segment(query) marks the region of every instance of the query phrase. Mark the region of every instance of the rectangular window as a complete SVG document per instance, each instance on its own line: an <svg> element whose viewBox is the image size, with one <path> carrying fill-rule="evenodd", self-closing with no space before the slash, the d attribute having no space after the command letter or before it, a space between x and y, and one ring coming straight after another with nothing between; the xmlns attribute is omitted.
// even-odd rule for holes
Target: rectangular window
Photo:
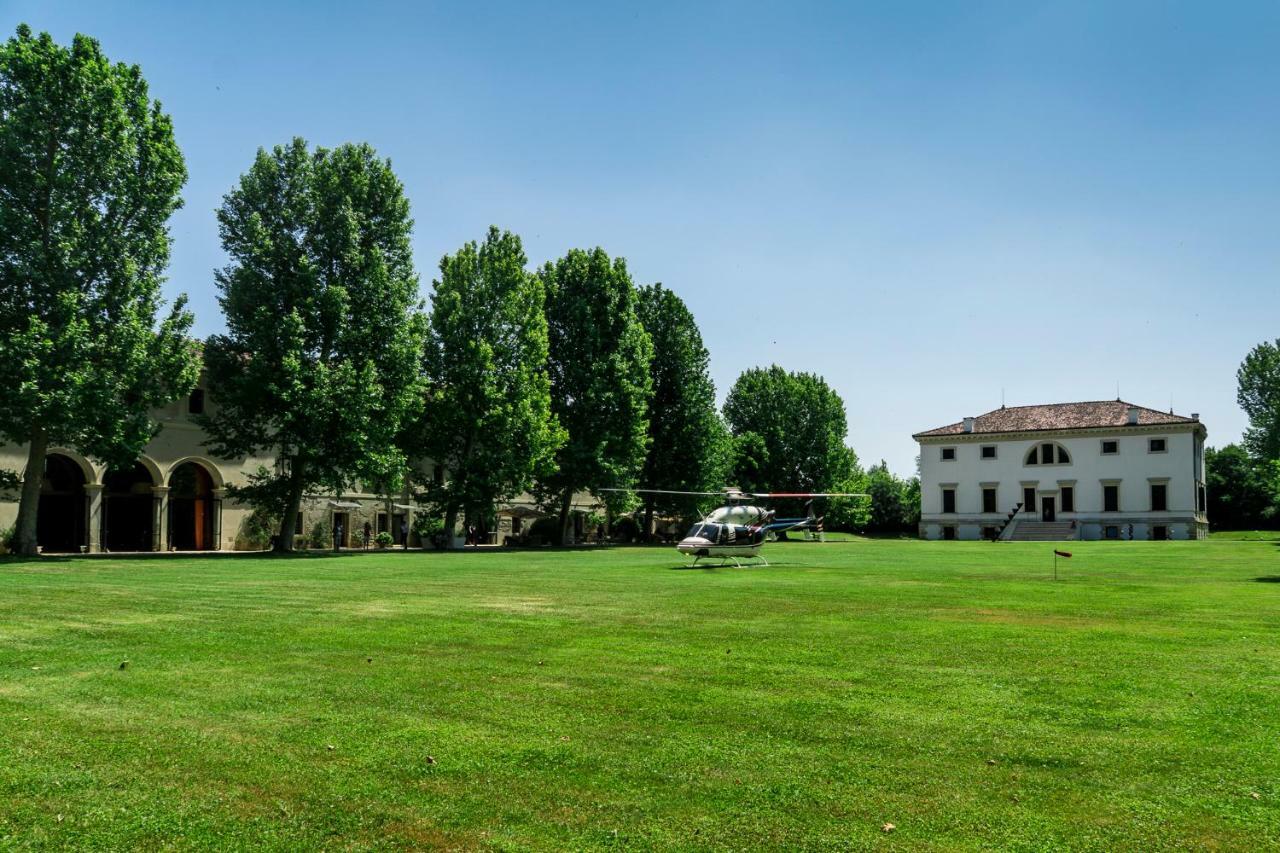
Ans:
<svg viewBox="0 0 1280 853"><path fill-rule="evenodd" d="M1035 512L1036 502L1036 491L1034 487L1024 487L1023 512Z"/></svg>
<svg viewBox="0 0 1280 853"><path fill-rule="evenodd" d="M1052 443L1046 443L1041 446L1041 464L1054 464L1054 452L1055 448Z"/></svg>
<svg viewBox="0 0 1280 853"><path fill-rule="evenodd" d="M190 393L188 401L188 408L189 414L196 415L203 414L205 407L205 393L204 389L197 388Z"/></svg>
<svg viewBox="0 0 1280 853"><path fill-rule="evenodd" d="M1105 527L1104 536L1106 539L1113 540L1119 539L1119 527L1115 525L1110 525Z"/></svg>
<svg viewBox="0 0 1280 853"><path fill-rule="evenodd" d="M951 461L955 459L955 447L945 447L941 449L941 459L944 461Z"/></svg>
<svg viewBox="0 0 1280 853"><path fill-rule="evenodd" d="M1118 485L1104 485L1103 489L1104 505L1103 509L1107 512L1118 512L1119 508Z"/></svg>
<svg viewBox="0 0 1280 853"><path fill-rule="evenodd" d="M1104 455L1113 455L1118 454L1118 441L1114 440L1103 440L1101 443L1101 453Z"/></svg>
<svg viewBox="0 0 1280 853"><path fill-rule="evenodd" d="M1197 493L1198 511L1205 512L1207 503L1205 486L1202 485L1198 487Z"/></svg>
<svg viewBox="0 0 1280 853"><path fill-rule="evenodd" d="M942 529L944 540L956 540L956 528L953 526L944 526Z"/></svg>
<svg viewBox="0 0 1280 853"><path fill-rule="evenodd" d="M1162 438L1153 438L1149 440L1149 452L1154 453L1162 453L1166 451L1166 439Z"/></svg>
<svg viewBox="0 0 1280 853"><path fill-rule="evenodd" d="M1163 541L1169 539L1167 526L1157 525L1152 527L1152 539L1159 541Z"/></svg>
<svg viewBox="0 0 1280 853"><path fill-rule="evenodd" d="M1167 510L1167 486L1164 484L1151 484L1151 510L1154 511L1162 512Z"/></svg>
<svg viewBox="0 0 1280 853"><path fill-rule="evenodd" d="M942 495L943 501L943 513L956 513L955 489L943 489Z"/></svg>
<svg viewBox="0 0 1280 853"><path fill-rule="evenodd" d="M981 447L981 459L993 459L997 458L997 450L995 445L986 445Z"/></svg>
<svg viewBox="0 0 1280 853"><path fill-rule="evenodd" d="M1074 488L1070 486L1064 486L1060 488L1061 500L1061 508L1063 512L1074 512Z"/></svg>
<svg viewBox="0 0 1280 853"><path fill-rule="evenodd" d="M998 511L997 506L997 488L983 487L983 513L993 513Z"/></svg>
<svg viewBox="0 0 1280 853"><path fill-rule="evenodd" d="M444 466L437 464L433 466L433 479L436 484L444 484Z"/></svg>
<svg viewBox="0 0 1280 853"><path fill-rule="evenodd" d="M295 522L295 529L294 531L295 535L302 535L304 531L304 522L303 513L299 510Z"/></svg>
<svg viewBox="0 0 1280 853"><path fill-rule="evenodd" d="M984 526L982 529L982 536L984 540L995 541L999 535L998 528L993 526Z"/></svg>

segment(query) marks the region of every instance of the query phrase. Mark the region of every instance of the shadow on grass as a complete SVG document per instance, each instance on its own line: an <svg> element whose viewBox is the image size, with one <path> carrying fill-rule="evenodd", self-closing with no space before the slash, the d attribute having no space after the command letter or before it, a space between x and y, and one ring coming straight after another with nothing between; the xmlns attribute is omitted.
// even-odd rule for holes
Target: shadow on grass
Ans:
<svg viewBox="0 0 1280 853"><path fill-rule="evenodd" d="M269 551L227 551L134 552L122 553L103 552L90 554L54 554L31 557L12 555L0 555L0 565L45 565L75 563L90 563L98 561L161 562L173 560L205 559L214 560L258 559L264 558L286 560L342 557L352 558L377 554L384 557L396 555L405 556L435 552L411 551L322 551L298 551L290 553L277 553Z"/></svg>
<svg viewBox="0 0 1280 853"><path fill-rule="evenodd" d="M1263 583L1280 583L1280 575L1270 575L1268 576L1261 576L1253 579L1254 582Z"/></svg>
<svg viewBox="0 0 1280 853"><path fill-rule="evenodd" d="M468 547L449 549L424 548L402 549L345 549L338 551L327 549L304 549L288 552L245 550L144 552L104 552L80 554L63 553L34 556L0 555L0 566L31 564L44 565L101 561L154 561L202 559L221 560L247 559L304 560L343 558L348 559L376 556L383 558L410 558L431 555L493 554L608 551L631 546L599 545L594 543L568 546L544 546L523 548L494 546Z"/></svg>

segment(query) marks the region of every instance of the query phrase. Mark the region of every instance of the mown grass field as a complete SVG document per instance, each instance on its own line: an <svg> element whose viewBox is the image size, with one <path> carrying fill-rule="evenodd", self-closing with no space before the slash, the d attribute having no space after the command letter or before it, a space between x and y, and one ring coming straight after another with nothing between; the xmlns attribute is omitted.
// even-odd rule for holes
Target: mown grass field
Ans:
<svg viewBox="0 0 1280 853"><path fill-rule="evenodd" d="M1280 547L1275 542L1076 543L1055 584L1047 545L882 541L772 546L770 568L688 570L670 549L596 551L0 562L0 847L107 848L771 848L1274 849L1280 842Z"/></svg>

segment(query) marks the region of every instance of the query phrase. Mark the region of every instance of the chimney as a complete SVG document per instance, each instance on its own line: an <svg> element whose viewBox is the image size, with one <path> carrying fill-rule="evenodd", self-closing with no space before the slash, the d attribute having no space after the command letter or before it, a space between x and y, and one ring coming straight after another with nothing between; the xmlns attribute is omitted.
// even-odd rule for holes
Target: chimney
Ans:
<svg viewBox="0 0 1280 853"><path fill-rule="evenodd" d="M1137 425L1139 421L1139 408L1135 406L1129 406L1127 414L1127 425Z"/></svg>
<svg viewBox="0 0 1280 853"><path fill-rule="evenodd" d="M1199 413L1191 413L1190 418L1195 421L1199 421L1200 418Z"/></svg>
<svg viewBox="0 0 1280 853"><path fill-rule="evenodd" d="M974 430L974 417L969 416L963 419L963 431L966 433L972 433Z"/></svg>

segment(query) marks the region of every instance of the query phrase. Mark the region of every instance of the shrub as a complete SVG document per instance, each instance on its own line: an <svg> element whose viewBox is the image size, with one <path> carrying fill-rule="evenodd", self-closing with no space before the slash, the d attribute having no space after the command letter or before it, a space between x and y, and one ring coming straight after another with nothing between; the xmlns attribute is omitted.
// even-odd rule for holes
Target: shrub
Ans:
<svg viewBox="0 0 1280 853"><path fill-rule="evenodd" d="M533 544L554 543L559 541L560 532L558 519L552 517L536 518L529 527L528 536Z"/></svg>
<svg viewBox="0 0 1280 853"><path fill-rule="evenodd" d="M279 524L260 509L256 509L243 521L237 541L250 550L261 550L268 547L273 537L278 534Z"/></svg>
<svg viewBox="0 0 1280 853"><path fill-rule="evenodd" d="M323 520L315 523L312 527L308 538L308 542L311 548L320 549L331 547L332 543L332 534L330 526L327 520Z"/></svg>
<svg viewBox="0 0 1280 853"><path fill-rule="evenodd" d="M414 515L413 531L422 546L431 545L439 547L443 544L444 523L442 519L429 514L420 513Z"/></svg>
<svg viewBox="0 0 1280 853"><path fill-rule="evenodd" d="M16 525L0 530L0 555L12 553L14 549L14 541L16 537Z"/></svg>
<svg viewBox="0 0 1280 853"><path fill-rule="evenodd" d="M625 516L615 520L611 531L613 539L620 542L636 542L640 537L640 528L635 519L629 516Z"/></svg>
<svg viewBox="0 0 1280 853"><path fill-rule="evenodd" d="M379 547L384 548L391 546L394 542L394 537L389 531L383 531L376 534L375 541Z"/></svg>

